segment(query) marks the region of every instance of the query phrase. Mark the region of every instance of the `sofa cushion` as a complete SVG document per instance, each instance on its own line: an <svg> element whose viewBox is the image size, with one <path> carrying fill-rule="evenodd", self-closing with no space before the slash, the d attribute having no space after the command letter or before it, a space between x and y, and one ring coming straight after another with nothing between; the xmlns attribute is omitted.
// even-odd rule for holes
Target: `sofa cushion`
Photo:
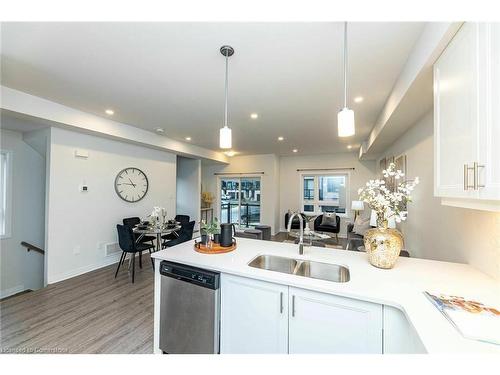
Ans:
<svg viewBox="0 0 500 375"><path fill-rule="evenodd" d="M367 230L371 229L370 222L370 218L364 218L360 216L359 216L354 223L353 230L354 233L359 235L364 236Z"/></svg>
<svg viewBox="0 0 500 375"><path fill-rule="evenodd" d="M331 226L336 227L336 213L324 213L322 216L321 226Z"/></svg>

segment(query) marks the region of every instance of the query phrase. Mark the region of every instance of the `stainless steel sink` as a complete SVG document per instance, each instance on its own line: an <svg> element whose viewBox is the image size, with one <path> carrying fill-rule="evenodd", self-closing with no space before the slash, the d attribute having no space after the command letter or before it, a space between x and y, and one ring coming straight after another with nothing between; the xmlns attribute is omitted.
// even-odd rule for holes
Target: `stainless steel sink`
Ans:
<svg viewBox="0 0 500 375"><path fill-rule="evenodd" d="M295 259L276 256L268 255L260 255L253 259L248 265L252 267L257 268L285 273L292 274L295 269L297 265L297 261Z"/></svg>
<svg viewBox="0 0 500 375"><path fill-rule="evenodd" d="M335 282L348 282L350 279L349 269L347 267L340 265L304 260L283 257L271 255L259 255L248 263L249 266L256 268L301 276Z"/></svg>
<svg viewBox="0 0 500 375"><path fill-rule="evenodd" d="M331 264L311 261L303 261L298 267L294 273L295 275L336 282L348 282L350 279L350 273L347 267L335 264Z"/></svg>

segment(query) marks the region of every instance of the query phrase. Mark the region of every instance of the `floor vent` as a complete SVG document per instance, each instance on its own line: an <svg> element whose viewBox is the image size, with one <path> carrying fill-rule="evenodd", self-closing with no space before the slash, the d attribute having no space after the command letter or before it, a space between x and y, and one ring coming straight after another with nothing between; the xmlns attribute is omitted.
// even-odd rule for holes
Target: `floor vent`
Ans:
<svg viewBox="0 0 500 375"><path fill-rule="evenodd" d="M105 244L105 255L108 256L116 254L120 252L121 252L121 250L118 243L116 241L115 243L111 243Z"/></svg>

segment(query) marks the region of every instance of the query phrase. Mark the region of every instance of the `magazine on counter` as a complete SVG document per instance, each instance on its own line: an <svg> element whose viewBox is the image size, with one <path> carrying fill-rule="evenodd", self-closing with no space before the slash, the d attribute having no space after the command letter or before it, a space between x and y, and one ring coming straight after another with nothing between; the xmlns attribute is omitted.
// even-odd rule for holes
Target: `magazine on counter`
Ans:
<svg viewBox="0 0 500 375"><path fill-rule="evenodd" d="M472 339L495 344L500 345L500 312L498 308L488 307L479 302L471 300L467 300L462 297L435 293L423 292L427 297L465 338Z"/></svg>

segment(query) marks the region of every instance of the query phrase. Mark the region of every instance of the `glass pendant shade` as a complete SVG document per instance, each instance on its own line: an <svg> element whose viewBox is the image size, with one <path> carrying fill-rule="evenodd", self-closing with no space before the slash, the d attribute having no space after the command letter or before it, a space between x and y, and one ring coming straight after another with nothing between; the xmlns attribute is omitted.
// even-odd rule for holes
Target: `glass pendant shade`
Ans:
<svg viewBox="0 0 500 375"><path fill-rule="evenodd" d="M220 148L223 149L228 149L232 148L232 137L231 130L229 127L225 126L221 128L220 129L220 139L219 137L220 144Z"/></svg>
<svg viewBox="0 0 500 375"><path fill-rule="evenodd" d="M338 113L338 137L346 137L351 136L355 134L355 127L354 112L346 107Z"/></svg>

